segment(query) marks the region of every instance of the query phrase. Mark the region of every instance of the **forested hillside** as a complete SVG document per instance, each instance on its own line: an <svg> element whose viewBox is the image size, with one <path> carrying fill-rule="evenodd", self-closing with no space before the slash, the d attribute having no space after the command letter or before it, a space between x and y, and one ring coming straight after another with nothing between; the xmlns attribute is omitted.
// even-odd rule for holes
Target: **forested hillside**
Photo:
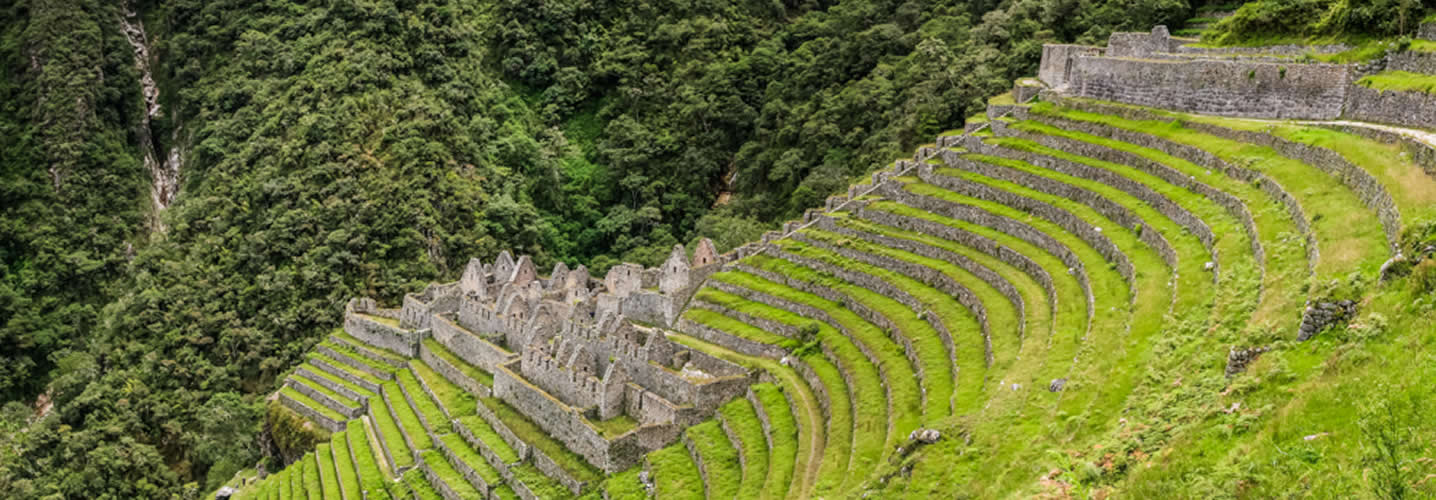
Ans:
<svg viewBox="0 0 1436 500"><path fill-rule="evenodd" d="M338 322L344 299L365 294L392 301L430 281L455 278L469 257L490 258L504 248L536 256L539 266L587 264L596 274L623 260L656 265L673 245L711 236L723 251L820 202L861 175L981 111L985 100L1034 70L1043 43L1102 40L1112 30L1140 30L1189 18L1197 6L1183 0L533 2L521 0L169 1L18 0L0 9L0 353L0 392L7 402L0 428L0 488L15 498L193 498L264 456L266 443L255 441L265 396L282 373ZM169 204L152 204L147 150L178 151L183 166L177 195ZM142 73L124 28L143 21L159 113L147 110Z"/></svg>

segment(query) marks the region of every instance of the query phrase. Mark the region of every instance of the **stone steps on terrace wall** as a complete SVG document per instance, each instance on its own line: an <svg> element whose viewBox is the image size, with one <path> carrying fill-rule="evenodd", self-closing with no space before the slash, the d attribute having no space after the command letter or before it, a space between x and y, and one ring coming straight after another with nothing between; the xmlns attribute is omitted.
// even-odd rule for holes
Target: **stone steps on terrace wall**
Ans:
<svg viewBox="0 0 1436 500"><path fill-rule="evenodd" d="M1311 222L1295 197L1282 186L1265 174L1248 168L1233 165L1204 150L1158 137L1151 134L1111 126L1099 123L1073 120L1033 113L1027 117L1035 121L1063 129L1076 131L1159 151L1213 171L1220 172L1234 180L1255 185L1286 209L1296 228L1306 241L1307 263L1308 276L1312 274L1319 257L1317 239L1311 227Z"/></svg>
<svg viewBox="0 0 1436 500"><path fill-rule="evenodd" d="M1097 251L1105 260L1113 265L1132 290L1131 296L1135 299L1135 269L1128 256L1106 236L1084 220L1065 210L1045 202L1017 194L989 185L970 181L965 179L936 174L920 174L922 182L965 196L1001 205L1036 216L1060 227L1085 242Z"/></svg>
<svg viewBox="0 0 1436 500"><path fill-rule="evenodd" d="M984 149L983 153L1020 161L1077 178L1097 183L1123 192L1150 206L1168 219L1197 237L1210 255L1214 266L1212 279L1215 283L1221 263L1214 251L1215 234L1202 219L1180 204L1146 185L1127 178L1110 170L1044 154L1024 151L1006 147L996 146ZM1008 132L1008 124L998 123L993 126L994 132L1000 136Z"/></svg>
<svg viewBox="0 0 1436 500"><path fill-rule="evenodd" d="M977 159L971 159L953 154L948 159L949 166L989 179L1011 182L1046 195L1084 205L1119 226L1116 230L1132 232L1159 256L1169 268L1177 269L1178 257L1170 243L1158 230L1136 232L1133 227L1153 227L1146 220L1127 207L1091 190L1041 175ZM1107 235L1093 229L1094 223L1050 202L1018 194L985 182L968 182L966 186L980 185L985 187L972 190L994 197L987 200L996 202L1002 199L1013 201L1070 231L1088 229L1098 233L1101 237L1096 239L1103 247L1093 245L1100 250L1110 241ZM1130 257L1112 242L1111 244L1120 267L1123 260L1130 266ZM984 148L983 154L998 155L997 148ZM945 181L940 174L933 174L933 178ZM1059 211L1052 212L1049 207ZM1111 260L1112 256L1103 255Z"/></svg>
<svg viewBox="0 0 1436 500"><path fill-rule="evenodd" d="M794 241L875 267L896 271L955 298L978 321L984 347L984 358L990 367L992 361L991 338L985 304L974 294L964 286L938 270L907 262L875 255L853 249L845 248L819 241L799 231L791 236ZM821 261L806 259L810 262L855 273L857 277L879 280L899 293L890 294L885 291L871 288L894 300L901 302L916 314L921 314L928 309L919 299L880 278L860 271L836 267ZM950 366L957 367L955 342L952 333L936 314L927 314L925 319L937 332L943 344ZM904 333L902 345L913 350L908 357L915 364L920 365L913 340ZM925 376L923 369L918 369L919 376ZM954 383L956 383L956 370L954 370Z"/></svg>
<svg viewBox="0 0 1436 500"><path fill-rule="evenodd" d="M1269 147L1282 156L1316 168L1338 180L1371 210L1376 213L1383 226L1389 248L1393 253L1400 247L1401 217L1394 201L1385 187L1372 175L1364 169L1353 164L1343 156L1331 149L1294 142L1269 133L1236 130L1218 125L1195 121L1184 121L1181 126L1195 131L1239 142ZM1076 109L1090 112L1114 115L1136 120L1165 120L1161 115L1146 110L1087 101L1075 101L1063 104Z"/></svg>
<svg viewBox="0 0 1436 500"><path fill-rule="evenodd" d="M990 238L957 228L927 220L905 216L868 207L862 207L854 212L855 217L867 222L901 230L917 232L957 244L994 258L1029 276L1044 289L1050 310L1049 321L1055 321L1059 300L1051 272L1043 267L1030 257ZM1074 275L1084 292L1089 311L1091 310L1092 295L1084 267L1072 267Z"/></svg>
<svg viewBox="0 0 1436 500"><path fill-rule="evenodd" d="M921 242L874 233L844 224L831 217L823 217L817 226L823 230L861 240L874 245L895 249L952 264L978 279L983 284L957 282L961 289L943 290L956 297L961 303L965 300L978 300L976 296L965 297L958 295L964 291L969 292L975 286L988 286L1004 297L1013 308L1018 321L1017 327L1020 341L1024 336L1027 328L1026 300L1013 284L1005 277L996 271L963 255ZM965 303L964 307L972 308Z"/></svg>
<svg viewBox="0 0 1436 500"><path fill-rule="evenodd" d="M1159 178L1171 185L1185 189L1213 201L1241 224L1249 242L1260 273L1265 275L1265 252L1255 220L1246 203L1241 198L1200 181L1171 167L1136 154L1081 140L1020 130L1005 125L1000 132L994 129L999 136L1020 138L1072 154L1111 163L1124 165Z"/></svg>
<svg viewBox="0 0 1436 500"><path fill-rule="evenodd" d="M927 400L926 375L912 340L886 316L871 309L852 297L822 285L784 276L751 267L748 272L759 275L773 281L782 283L791 288L818 296L830 301L842 303L845 308L855 313L861 319L881 330L889 340L901 347L909 366L918 377L917 386L923 408ZM922 304L910 295L885 281L865 273L839 268L823 262L799 256L776 248L768 250L767 255L824 273L879 293L911 307ZM878 362L874 352L868 356L882 371L889 384L894 383L888 376L886 366ZM852 340L861 347L868 347L860 340L849 334ZM865 354L872 351L865 349ZM773 278L778 276L782 281Z"/></svg>
<svg viewBox="0 0 1436 500"><path fill-rule="evenodd" d="M298 377L287 378L285 384L327 408L336 412L349 419L357 418L365 410L363 401L356 401L356 405L350 405L325 393L316 387L318 384L310 379Z"/></svg>

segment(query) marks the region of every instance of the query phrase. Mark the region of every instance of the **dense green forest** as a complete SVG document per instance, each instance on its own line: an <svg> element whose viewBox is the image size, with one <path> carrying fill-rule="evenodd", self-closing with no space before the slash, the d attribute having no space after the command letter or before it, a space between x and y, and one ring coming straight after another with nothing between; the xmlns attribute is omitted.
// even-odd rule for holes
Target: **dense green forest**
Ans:
<svg viewBox="0 0 1436 500"><path fill-rule="evenodd" d="M338 321L344 300L361 294L391 301L429 281L455 278L469 257L491 258L503 248L534 255L542 267L561 261L602 271L622 260L656 265L672 245L710 236L726 251L810 206L982 109L985 100L1034 70L1044 42L1098 42L1113 30L1141 30L1186 19L1200 6L1185 0L769 0L528 1L524 0L147 0L125 5L94 0L17 0L0 8L0 342L0 489L13 498L193 498L267 454L257 440L265 396L280 375ZM121 24L131 11L144 23L162 112L143 127L142 75ZM145 148L183 152L178 199L161 211L151 203Z"/></svg>

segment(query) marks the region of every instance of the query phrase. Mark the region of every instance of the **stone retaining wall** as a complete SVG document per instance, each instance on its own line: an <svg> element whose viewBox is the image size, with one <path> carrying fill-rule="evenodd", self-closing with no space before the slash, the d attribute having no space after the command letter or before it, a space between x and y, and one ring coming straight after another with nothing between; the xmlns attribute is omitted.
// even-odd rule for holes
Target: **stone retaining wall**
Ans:
<svg viewBox="0 0 1436 500"><path fill-rule="evenodd" d="M925 257L935 259L954 264L991 286L1006 298L1017 312L1019 335L1025 333L1026 321L1026 307L1025 300L1015 286L1003 276L986 266L963 255L921 242L874 233L845 226L834 222L830 217L821 227L827 230L847 236L861 239L871 243L912 253Z"/></svg>
<svg viewBox="0 0 1436 500"><path fill-rule="evenodd" d="M436 425L442 424L448 426L448 422L430 422L423 412L419 411L414 398L421 397L430 397L426 394L415 395L410 393L404 384L400 383L398 386L411 410L417 417L425 431L432 433ZM442 405L436 405L443 411ZM419 383L423 384L421 378Z"/></svg>
<svg viewBox="0 0 1436 500"><path fill-rule="evenodd" d="M711 498L710 480L707 468L702 459L701 455L696 449L696 447L690 436L685 432L681 438L681 442L685 448L690 458L699 470L705 498Z"/></svg>
<svg viewBox="0 0 1436 500"><path fill-rule="evenodd" d="M775 345L755 341L737 336L693 321L687 318L680 318L676 326L678 330L703 341L718 345L742 354L773 359L781 359L786 356L787 351Z"/></svg>
<svg viewBox="0 0 1436 500"><path fill-rule="evenodd" d="M1409 51L1393 53L1388 55L1386 71L1404 71L1425 74L1436 74L1436 52L1407 50Z"/></svg>
<svg viewBox="0 0 1436 500"><path fill-rule="evenodd" d="M928 183L961 194L1025 211L1056 224L1089 244L1109 262L1115 265L1117 271L1131 287L1135 284L1134 276L1135 270L1128 257L1106 236L1089 224L1067 211L1056 207L1050 204L989 186L970 182L957 178L933 174L928 174L923 180Z"/></svg>
<svg viewBox="0 0 1436 500"><path fill-rule="evenodd" d="M377 439L381 453L383 454L383 458L389 466L390 469L396 473L395 475L402 475L408 468L400 469L386 439ZM366 414L371 422L376 421L375 411L390 411L386 409L376 410L376 406L371 402L366 408ZM394 420L392 412L390 414L392 420ZM402 435L401 429L401 439L405 439ZM384 408L388 407L386 402ZM395 422L397 428L399 423Z"/></svg>
<svg viewBox="0 0 1436 500"><path fill-rule="evenodd" d="M435 438L433 441L437 450L441 452L454 470L458 472L469 484L479 491L480 495L487 495L493 486L489 484L469 465L461 459L454 450L450 449L448 445L442 440Z"/></svg>
<svg viewBox="0 0 1436 500"><path fill-rule="evenodd" d="M1343 156L1329 149L1295 142L1267 133L1238 130L1202 122L1184 122L1184 126L1192 130L1235 141L1268 147L1285 157L1313 166L1334 177L1354 193L1369 208L1376 212L1383 225L1390 249L1397 248L1400 237L1400 216L1390 195L1379 181L1366 170L1351 163ZM1096 103L1082 103L1084 108L1140 120L1153 120L1162 118L1158 115L1147 111ZM1431 110L1436 113L1436 106Z"/></svg>
<svg viewBox="0 0 1436 500"><path fill-rule="evenodd" d="M1029 257L1019 252L986 237L945 225L927 220L898 215L884 211L862 208L857 211L856 217L875 223L905 230L914 231L955 242L994 257L1026 274L1031 277L1043 287L1055 319L1057 296L1052 277L1048 271ZM1075 261L1079 267L1073 267L1074 273L1086 294L1089 306L1092 298L1085 271L1080 265L1080 261Z"/></svg>
<svg viewBox="0 0 1436 500"><path fill-rule="evenodd" d="M315 345L314 351L346 365L356 370L361 371L374 377L383 380L394 380L393 373L378 369L358 360L353 359L347 352L343 352L336 350L324 345Z"/></svg>
<svg viewBox="0 0 1436 500"><path fill-rule="evenodd" d="M1034 118L1054 126L1129 143L1150 149L1154 149L1214 171L1218 171L1236 180L1253 184L1286 208L1294 224L1306 240L1307 264L1309 272L1319 259L1319 250L1308 218L1297 200L1279 184L1260 172L1230 164L1211 153L1202 149L1175 142L1149 134L1092 122L1077 121L1034 114ZM1082 109L1083 101L1062 100L1059 105Z"/></svg>
<svg viewBox="0 0 1436 500"><path fill-rule="evenodd" d="M419 449L416 447L412 437L408 435L408 431L398 420L399 413L395 410L385 389L381 386L380 397L384 402L386 408L394 420L402 438L405 442L406 447L410 450L411 456L417 460L419 457Z"/></svg>
<svg viewBox="0 0 1436 500"><path fill-rule="evenodd" d="M1073 59L1068 92L1074 96L1215 115L1263 118L1330 120L1341 116L1352 74L1351 66L1327 64L1287 64L1234 60L1157 60L1108 57L1081 57Z"/></svg>
<svg viewBox="0 0 1436 500"><path fill-rule="evenodd" d="M477 412L482 419L486 421L505 442L515 451L519 461L525 460L529 455L529 445L512 432L494 412L481 402L477 407Z"/></svg>
<svg viewBox="0 0 1436 500"><path fill-rule="evenodd" d="M346 347L352 350L357 354L372 361L400 368L407 366L406 360L379 355L372 351L373 347L368 345L360 345L363 343L356 343L346 338L336 335L332 335L328 338L338 345Z"/></svg>
<svg viewBox="0 0 1436 500"><path fill-rule="evenodd" d="M466 374L461 370L436 353L432 352L426 345L420 344L420 356L421 360L444 378L477 397L488 397L492 394L490 388Z"/></svg>
<svg viewBox="0 0 1436 500"><path fill-rule="evenodd" d="M344 328L346 333L355 338L370 345L386 349L408 357L417 357L417 345L421 337L414 331L397 328L366 318L362 314L346 311L344 317Z"/></svg>
<svg viewBox="0 0 1436 500"><path fill-rule="evenodd" d="M295 370L291 376L305 379L305 380L319 385L342 396L356 401L363 405L368 403L368 397L330 379L317 374L305 365L302 365Z"/></svg>
<svg viewBox="0 0 1436 500"><path fill-rule="evenodd" d="M1205 222L1181 205L1146 185L1109 170L1049 155L1008 148L997 147L989 149L996 155L1022 161L1068 175L1100 183L1119 190L1151 206L1164 216L1190 232L1197 237L1208 251L1212 251L1215 238L1211 229ZM1002 136L1015 136L1006 123L995 123L993 129L995 134ZM1221 262L1214 260L1218 266Z"/></svg>
<svg viewBox="0 0 1436 500"><path fill-rule="evenodd" d="M363 406L350 406L306 384L300 383L294 380L287 380L285 385L294 389L298 392L307 396L319 403L349 419L357 418L363 412Z"/></svg>
<svg viewBox="0 0 1436 500"><path fill-rule="evenodd" d="M1349 119L1421 128L1436 128L1436 96L1424 92L1380 91L1360 85L1352 84L1349 91L1350 97L1347 102L1345 117Z"/></svg>
<svg viewBox="0 0 1436 500"><path fill-rule="evenodd" d="M378 392L380 386L356 376L338 367L323 359L311 358L307 363L323 372L328 373L372 392Z"/></svg>
<svg viewBox="0 0 1436 500"><path fill-rule="evenodd" d="M345 423L331 418L317 410L309 407L303 403L296 400L281 392L277 393L279 401L285 406L330 432L333 433L342 431L345 427Z"/></svg>
<svg viewBox="0 0 1436 500"><path fill-rule="evenodd" d="M1425 143L1403 134L1383 130L1357 126L1328 125L1325 127L1344 132L1361 136L1384 143L1393 144L1399 144L1402 152L1406 154L1430 177L1436 180L1436 147Z"/></svg>
<svg viewBox="0 0 1436 500"><path fill-rule="evenodd" d="M1074 60L1081 57L1098 56L1102 54L1105 49L1101 47L1080 45L1062 44L1044 44L1038 75L1038 78L1049 86L1054 88L1061 87L1067 84L1071 77L1071 67Z"/></svg>
<svg viewBox="0 0 1436 500"><path fill-rule="evenodd" d="M445 500L465 500L446 482L437 474L433 470L427 462L421 456L416 458L420 467L429 483L434 486L437 493Z"/></svg>
<svg viewBox="0 0 1436 500"><path fill-rule="evenodd" d="M1436 23L1427 23L1421 25L1417 33L1417 38L1425 40L1436 40Z"/></svg>
<svg viewBox="0 0 1436 500"><path fill-rule="evenodd" d="M454 431L481 455L489 464L495 468L506 481L512 481L512 467L519 465L519 461L512 463L506 463L492 450L489 444L478 438L473 431L456 419L452 424Z"/></svg>
<svg viewBox="0 0 1436 500"><path fill-rule="evenodd" d="M434 339L461 359L488 372L492 373L500 366L517 359L518 355L499 346L475 334L442 316L437 316L431 320L432 334Z"/></svg>
<svg viewBox="0 0 1436 500"><path fill-rule="evenodd" d="M1008 181L1051 196L1085 205L1121 227L1108 229L1131 231L1158 254L1169 267L1175 269L1177 265L1177 254L1170 244L1159 231L1136 231L1134 227L1150 227L1149 223L1128 208L1092 190L1017 169L982 161L969 160L954 153L948 157L948 165L990 178ZM969 149L979 153L1001 157L1007 149L990 147L975 137L969 144ZM1090 228L1091 223L1060 207L1033 198L1021 197L1055 208L1081 222L1071 227ZM1059 218L1067 220L1067 215L1053 214ZM1118 249L1118 255L1126 256ZM1043 205L1031 205L1039 208Z"/></svg>
<svg viewBox="0 0 1436 500"><path fill-rule="evenodd" d="M1240 198L1204 183L1171 167L1136 154L1092 143L1064 137L1022 131L1009 127L1004 127L1005 132L1011 136L1029 140L1054 149L1113 163L1124 165L1157 177L1168 183L1194 192L1216 203L1241 224L1248 237L1258 267L1264 274L1265 266L1265 255L1252 214ZM1025 110L1017 112L1020 119L1036 119Z"/></svg>
<svg viewBox="0 0 1436 500"><path fill-rule="evenodd" d="M742 313L723 306L702 301L695 301L690 304L690 309L702 309L718 313L778 335L791 338L797 338L799 334L799 327L784 323Z"/></svg>

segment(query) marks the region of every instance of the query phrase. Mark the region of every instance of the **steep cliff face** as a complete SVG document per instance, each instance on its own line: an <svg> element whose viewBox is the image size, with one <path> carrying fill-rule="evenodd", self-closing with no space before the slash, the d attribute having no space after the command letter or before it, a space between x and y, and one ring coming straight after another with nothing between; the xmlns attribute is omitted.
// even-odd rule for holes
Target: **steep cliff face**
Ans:
<svg viewBox="0 0 1436 500"><path fill-rule="evenodd" d="M171 205L178 193L181 162L181 151L178 143L179 127L174 128L167 152L161 155L166 149L154 134L152 123L163 115L159 87L152 72L153 53L142 19L133 5L126 5L119 19L121 29L133 50L135 65L140 77L138 81L144 102L144 110L136 130L137 146L151 178L150 198L153 211L150 217L151 228L162 233L165 229L159 214Z"/></svg>

